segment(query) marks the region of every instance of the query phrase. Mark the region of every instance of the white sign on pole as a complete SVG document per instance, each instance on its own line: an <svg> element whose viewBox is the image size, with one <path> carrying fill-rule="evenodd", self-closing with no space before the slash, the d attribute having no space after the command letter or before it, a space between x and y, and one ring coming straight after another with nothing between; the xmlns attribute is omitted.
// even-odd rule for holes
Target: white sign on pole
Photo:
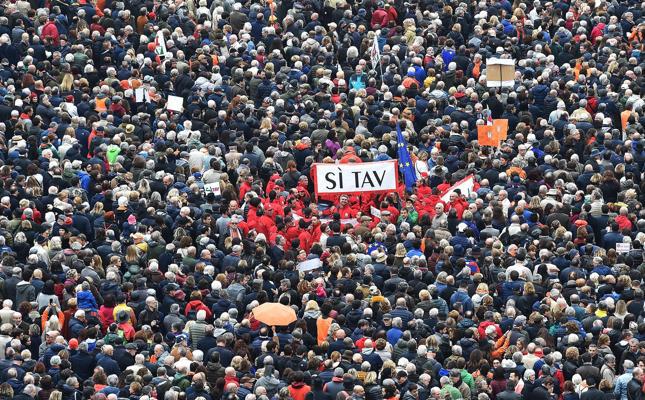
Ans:
<svg viewBox="0 0 645 400"><path fill-rule="evenodd" d="M335 194L369 192L392 192L397 190L397 167L396 160L390 160L381 162L352 163L344 164L332 164L322 163L314 164L315 172L315 188L316 194Z"/></svg>
<svg viewBox="0 0 645 400"><path fill-rule="evenodd" d="M373 69L376 69L379 63L381 58L380 50L376 36L373 40L373 44L370 50L371 64L372 62Z"/></svg>
<svg viewBox="0 0 645 400"><path fill-rule="evenodd" d="M167 54L167 50L164 35L162 31L159 31L155 36L155 52L160 58L161 59L165 59L165 58Z"/></svg>
<svg viewBox="0 0 645 400"><path fill-rule="evenodd" d="M488 58L486 61L486 79L487 87L514 87L515 71L515 60L511 59L493 58Z"/></svg>

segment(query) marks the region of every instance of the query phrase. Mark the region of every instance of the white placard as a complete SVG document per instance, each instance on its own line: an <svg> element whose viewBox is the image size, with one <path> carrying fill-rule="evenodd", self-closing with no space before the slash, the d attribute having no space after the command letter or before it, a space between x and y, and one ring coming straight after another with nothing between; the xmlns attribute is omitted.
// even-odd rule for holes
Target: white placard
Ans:
<svg viewBox="0 0 645 400"><path fill-rule="evenodd" d="M372 192L392 192L397 190L397 167L396 160L390 160L381 162L352 163L344 164L334 164L320 163L314 164L315 172L315 190L317 194L334 194L349 193Z"/></svg>
<svg viewBox="0 0 645 400"><path fill-rule="evenodd" d="M144 93L145 91L143 87L142 87L135 89L135 101L136 103L140 103L144 102L145 95Z"/></svg>
<svg viewBox="0 0 645 400"><path fill-rule="evenodd" d="M322 267L322 263L320 259L319 258L315 258L313 259L307 260L302 262L297 265L297 270L303 272L305 272L317 269L321 267Z"/></svg>
<svg viewBox="0 0 645 400"><path fill-rule="evenodd" d="M381 218L381 210L371 205L370 210L371 215L372 215L378 218Z"/></svg>
<svg viewBox="0 0 645 400"><path fill-rule="evenodd" d="M166 107L167 109L172 111L183 112L183 101L184 101L183 97L169 95Z"/></svg>
<svg viewBox="0 0 645 400"><path fill-rule="evenodd" d="M619 253L629 253L631 250L631 243L616 243L616 252Z"/></svg>
<svg viewBox="0 0 645 400"><path fill-rule="evenodd" d="M219 196L221 195L221 191L219 181L216 181L218 182L204 184L204 194L207 195L212 192L215 196Z"/></svg>

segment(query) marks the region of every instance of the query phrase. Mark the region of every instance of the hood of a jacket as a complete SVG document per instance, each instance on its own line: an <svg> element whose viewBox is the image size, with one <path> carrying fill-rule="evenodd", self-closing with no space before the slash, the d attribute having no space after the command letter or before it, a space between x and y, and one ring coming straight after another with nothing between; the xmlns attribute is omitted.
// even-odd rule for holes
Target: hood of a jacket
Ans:
<svg viewBox="0 0 645 400"><path fill-rule="evenodd" d="M22 281L17 284L16 289L17 293L21 294L25 294L26 293L33 287L30 283L25 281Z"/></svg>

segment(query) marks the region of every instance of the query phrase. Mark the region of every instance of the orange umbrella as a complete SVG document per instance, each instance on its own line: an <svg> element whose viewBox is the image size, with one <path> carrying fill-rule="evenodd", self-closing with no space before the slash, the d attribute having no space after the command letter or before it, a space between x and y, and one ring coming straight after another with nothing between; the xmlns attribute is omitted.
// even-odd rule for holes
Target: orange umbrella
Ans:
<svg viewBox="0 0 645 400"><path fill-rule="evenodd" d="M286 326L297 320L295 311L291 307L278 303L265 303L254 308L252 312L255 319L269 326Z"/></svg>

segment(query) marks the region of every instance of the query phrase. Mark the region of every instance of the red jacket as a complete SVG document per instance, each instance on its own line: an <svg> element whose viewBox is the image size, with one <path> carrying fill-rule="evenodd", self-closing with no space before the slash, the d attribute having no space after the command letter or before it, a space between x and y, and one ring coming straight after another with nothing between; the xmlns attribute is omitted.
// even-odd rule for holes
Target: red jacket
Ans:
<svg viewBox="0 0 645 400"><path fill-rule="evenodd" d="M381 27L385 27L389 21L389 17L388 13L384 9L380 8L373 12L370 24L372 28L374 28L378 25Z"/></svg>
<svg viewBox="0 0 645 400"><path fill-rule="evenodd" d="M305 250L308 255L312 244L313 244L312 239L312 235L307 230L303 230L299 235L298 238L300 241L300 249Z"/></svg>
<svg viewBox="0 0 645 400"><path fill-rule="evenodd" d="M54 45L58 46L59 42L59 33L57 28L55 22L51 21L49 21L43 26L40 37L47 39L48 38L52 39Z"/></svg>
<svg viewBox="0 0 645 400"><path fill-rule="evenodd" d="M311 391L311 387L307 385L303 382L296 382L289 386L288 387L289 392L293 400L305 400L306 395Z"/></svg>
<svg viewBox="0 0 645 400"><path fill-rule="evenodd" d="M494 326L496 330L498 337L502 337L503 333L499 325L492 321L485 321L481 323L480 323L478 327L478 331L480 338L480 340L486 336L486 335L485 331L488 326Z"/></svg>
<svg viewBox="0 0 645 400"><path fill-rule="evenodd" d="M622 215L618 215L615 219L616 222L621 230L626 230L624 229L631 230L632 228L632 223L627 216Z"/></svg>
<svg viewBox="0 0 645 400"><path fill-rule="evenodd" d="M242 201L243 201L244 197L247 192L252 190L252 187L250 183L246 181L245 181L240 185L239 196L239 200Z"/></svg>
<svg viewBox="0 0 645 400"><path fill-rule="evenodd" d="M464 212L468 207L468 203L462 198L458 198L453 202L448 203L448 209L452 209L454 208L457 212L457 219L461 219Z"/></svg>
<svg viewBox="0 0 645 400"><path fill-rule="evenodd" d="M202 310L206 311L206 318L208 319L212 318L212 311L203 303L199 300L192 300L186 305L185 312L185 316L189 316L188 315L191 311L195 311L196 312Z"/></svg>

